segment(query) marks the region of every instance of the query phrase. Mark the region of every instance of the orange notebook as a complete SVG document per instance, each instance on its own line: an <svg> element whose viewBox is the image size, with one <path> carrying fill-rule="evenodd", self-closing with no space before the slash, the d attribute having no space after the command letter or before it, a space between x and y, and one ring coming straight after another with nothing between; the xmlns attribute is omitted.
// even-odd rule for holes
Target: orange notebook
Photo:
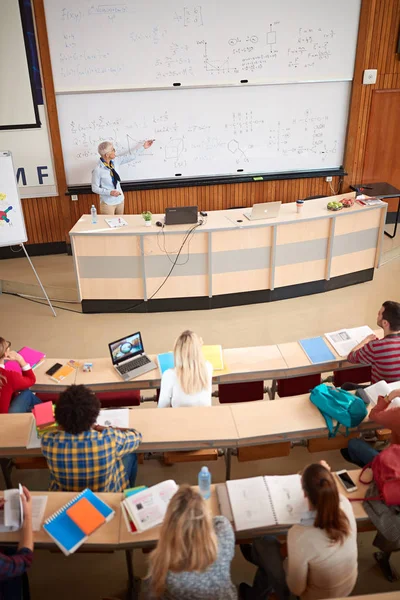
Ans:
<svg viewBox="0 0 400 600"><path fill-rule="evenodd" d="M50 378L58 383L59 383L67 377L76 370L71 366L67 364L59 368Z"/></svg>
<svg viewBox="0 0 400 600"><path fill-rule="evenodd" d="M88 536L92 534L97 529L106 522L106 520L99 510L97 510L89 500L83 497L66 511L67 514L82 531Z"/></svg>

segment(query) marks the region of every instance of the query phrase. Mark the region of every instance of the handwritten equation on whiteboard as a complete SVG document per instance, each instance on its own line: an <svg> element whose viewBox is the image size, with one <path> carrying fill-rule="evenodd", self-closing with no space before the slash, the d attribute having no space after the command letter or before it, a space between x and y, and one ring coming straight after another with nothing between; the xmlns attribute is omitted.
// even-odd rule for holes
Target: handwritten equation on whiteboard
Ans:
<svg viewBox="0 0 400 600"><path fill-rule="evenodd" d="M356 43L360 0L337 0L334 10L319 0L284 0L280 3L270 0L248 0L245 5L227 0L205 0L200 4L183 4L178 0L128 0L120 3L98 4L85 0L70 0L68 7L64 6L65 0L45 0L47 21L56 91L66 91L74 89L110 89L155 86L165 87L178 83L184 85L238 83L244 78L251 82L274 82L340 79L352 79ZM343 13L338 5L343 4Z"/></svg>
<svg viewBox="0 0 400 600"><path fill-rule="evenodd" d="M350 84L340 82L327 84L301 84L297 86L297 101L293 104L293 86L258 86L251 88L226 88L214 89L149 92L130 92L107 94L62 95L58 99L62 143L69 184L88 183L91 171L98 157L97 146L103 139L111 140L121 154L131 151L139 141L155 139L153 146L134 161L121 168L124 179L149 179L211 175L302 170L339 167L342 163L344 134L346 125ZM336 105L336 111L332 111L332 104Z"/></svg>

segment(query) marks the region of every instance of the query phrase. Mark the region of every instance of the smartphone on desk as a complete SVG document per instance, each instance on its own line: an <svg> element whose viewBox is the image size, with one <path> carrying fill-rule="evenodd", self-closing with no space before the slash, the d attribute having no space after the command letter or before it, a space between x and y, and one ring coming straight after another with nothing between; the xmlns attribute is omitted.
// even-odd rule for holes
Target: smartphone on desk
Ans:
<svg viewBox="0 0 400 600"><path fill-rule="evenodd" d="M336 474L339 480L343 486L345 490L349 493L356 491L358 489L356 485L348 473L347 470L341 470L337 472L336 473Z"/></svg>
<svg viewBox="0 0 400 600"><path fill-rule="evenodd" d="M61 363L55 363L51 368L46 371L46 375L51 376L59 369L63 366L62 365Z"/></svg>

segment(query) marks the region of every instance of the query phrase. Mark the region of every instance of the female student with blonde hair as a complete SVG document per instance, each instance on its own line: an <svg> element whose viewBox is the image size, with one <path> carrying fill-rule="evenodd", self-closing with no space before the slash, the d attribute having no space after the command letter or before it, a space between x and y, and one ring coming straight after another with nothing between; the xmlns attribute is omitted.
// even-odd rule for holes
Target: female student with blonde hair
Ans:
<svg viewBox="0 0 400 600"><path fill-rule="evenodd" d="M201 495L188 485L182 485L170 501L161 529L160 536L156 549L150 554L149 585L149 598L154 599L168 598L170 600L237 600L237 591L231 580L230 567L234 552L235 539L232 528L228 520L222 516L211 518L205 502Z"/></svg>
<svg viewBox="0 0 400 600"><path fill-rule="evenodd" d="M158 404L158 408L175 407L211 406L212 378L213 367L209 362L204 359L201 347L202 345L201 339L193 332L186 329L175 342L174 351L174 361L175 367L164 372L162 376L160 394Z"/></svg>
<svg viewBox="0 0 400 600"><path fill-rule="evenodd" d="M36 378L31 367L20 354L10 349L11 343L0 336L0 414L9 412L14 413L30 412L35 405L41 402L39 398L32 392L28 388L36 382ZM5 369L5 360L17 361L21 368L21 373Z"/></svg>
<svg viewBox="0 0 400 600"><path fill-rule="evenodd" d="M290 592L302 600L319 600L325 598L336 598L348 596L353 589L357 579L358 570L357 561L357 527L352 507L348 499L338 493L337 485L326 462L311 464L302 473L302 486L309 505L309 510L298 525L294 525L288 532L287 544L288 558L287 565L284 565L280 553L280 544L273 536L267 536L256 540L254 544L240 546L245 558L259 567L252 587L242 583L239 588L241 598L248 600L265 598L273 589L281 600L290 598Z"/></svg>

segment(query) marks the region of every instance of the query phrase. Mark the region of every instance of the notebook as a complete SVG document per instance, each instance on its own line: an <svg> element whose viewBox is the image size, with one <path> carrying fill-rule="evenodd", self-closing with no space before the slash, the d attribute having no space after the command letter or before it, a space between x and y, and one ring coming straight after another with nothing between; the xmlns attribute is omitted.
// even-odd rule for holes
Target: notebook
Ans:
<svg viewBox="0 0 400 600"><path fill-rule="evenodd" d="M161 524L164 518L167 507L170 500L178 488L177 484L172 480L167 480L139 492L124 499L122 503L135 526L137 531L141 532Z"/></svg>
<svg viewBox="0 0 400 600"><path fill-rule="evenodd" d="M23 521L23 507L21 499L21 485L19 485L19 489L5 489L3 495L4 495L5 503L4 508L0 512L0 532L6 532L17 531L22 527ZM32 527L33 531L40 531L44 515L47 502L47 495L32 495Z"/></svg>
<svg viewBox="0 0 400 600"><path fill-rule="evenodd" d="M62 381L71 374L71 373L76 372L75 368L67 364L59 368L50 378L56 382L56 383L60 383Z"/></svg>
<svg viewBox="0 0 400 600"><path fill-rule="evenodd" d="M89 489L86 489L74 498L68 503L46 520L43 526L44 529L67 557L74 552L88 539L88 535L71 519L66 511L84 497L98 510L107 522L114 518L115 512L111 508Z"/></svg>
<svg viewBox="0 0 400 600"><path fill-rule="evenodd" d="M28 347L23 347L18 353L23 357L26 362L30 364L33 369L37 367L44 359L46 355L41 352ZM12 371L22 372L21 368L18 362L14 361L6 361L5 365L5 369Z"/></svg>
<svg viewBox="0 0 400 600"><path fill-rule="evenodd" d="M219 371L224 370L224 366L222 349L222 345L202 345L202 351L204 358L212 364L214 371ZM157 356L158 364L161 374L162 374L168 369L174 368L174 355L172 351L160 354Z"/></svg>
<svg viewBox="0 0 400 600"><path fill-rule="evenodd" d="M374 406L377 404L379 396L387 396L390 392L400 388L400 382L393 382L389 384L382 380L365 388L364 391L367 395L370 400L372 405ZM400 398L397 397L392 400L390 404L390 408L400 407Z"/></svg>
<svg viewBox="0 0 400 600"><path fill-rule="evenodd" d="M33 415L34 415L37 427L43 427L55 422L54 412L53 409L53 405L51 401L47 401L40 404L35 405L32 410Z"/></svg>
<svg viewBox="0 0 400 600"><path fill-rule="evenodd" d="M288 525L299 523L302 517L308 510L308 505L302 489L300 475L291 475L287 476L261 476L244 479L230 480L226 482L232 517L237 531L251 530L276 525ZM221 496L220 507L224 515L224 502ZM217 494L220 499L221 493L217 485ZM229 511L225 516L229 518Z"/></svg>
<svg viewBox="0 0 400 600"><path fill-rule="evenodd" d="M313 364L328 362L335 359L334 355L329 348L322 337L316 337L314 338L303 339L299 341L299 342L308 357Z"/></svg>
<svg viewBox="0 0 400 600"><path fill-rule="evenodd" d="M97 529L107 521L104 516L85 496L71 506L66 512L69 518L88 536L92 534Z"/></svg>
<svg viewBox="0 0 400 600"><path fill-rule="evenodd" d="M355 328L338 330L333 332L326 333L325 336L331 344L339 356L347 356L352 351L354 347L362 341L368 336L375 333L369 326L361 326Z"/></svg>

